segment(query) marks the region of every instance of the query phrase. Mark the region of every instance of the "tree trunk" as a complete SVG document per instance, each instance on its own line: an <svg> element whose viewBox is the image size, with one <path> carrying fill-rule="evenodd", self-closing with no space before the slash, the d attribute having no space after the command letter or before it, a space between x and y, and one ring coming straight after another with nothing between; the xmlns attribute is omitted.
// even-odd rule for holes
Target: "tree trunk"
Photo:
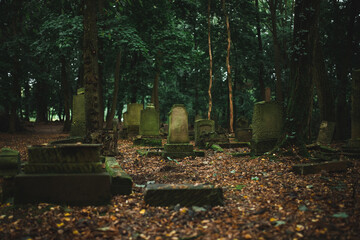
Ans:
<svg viewBox="0 0 360 240"><path fill-rule="evenodd" d="M156 110L160 111L159 110L159 80L161 72L161 69L162 55L161 51L158 51L156 57L155 63L156 67L156 71L153 85L151 101L154 105Z"/></svg>
<svg viewBox="0 0 360 240"><path fill-rule="evenodd" d="M209 121L211 119L212 103L212 96L211 92L212 86L212 79L213 63L211 45L211 5L211 0L208 0L208 40L209 58L209 85L208 92L209 100L208 113L208 117Z"/></svg>
<svg viewBox="0 0 360 240"><path fill-rule="evenodd" d="M120 75L121 57L121 51L119 51L116 62L114 78L114 89L112 101L111 108L110 112L108 112L106 120L106 128L108 129L112 128L112 119L114 118L116 110L117 105L117 101L119 90Z"/></svg>
<svg viewBox="0 0 360 240"><path fill-rule="evenodd" d="M305 146L308 131L308 122L310 115L310 110L312 102L313 92L312 69L314 45L316 38L315 34L318 30L318 17L321 0L297 0L295 7L294 32L293 45L293 53L291 63L291 92L287 112L287 117L285 123L283 136L280 140L280 145L286 143L290 143L294 144L300 148L300 154L306 155L307 153Z"/></svg>
<svg viewBox="0 0 360 240"><path fill-rule="evenodd" d="M269 0L269 5L271 17L272 29L273 44L274 50L275 73L276 77L276 99L278 102L282 102L283 100L281 76L282 71L281 64L281 55L277 32L277 13L276 15L277 1L275 0Z"/></svg>
<svg viewBox="0 0 360 240"><path fill-rule="evenodd" d="M99 89L99 72L98 59L97 24L97 0L85 0L84 3L84 48L83 52L84 70L85 101L86 127L87 135L96 130L101 129L102 125L101 112L101 101Z"/></svg>
<svg viewBox="0 0 360 240"><path fill-rule="evenodd" d="M227 49L227 53L226 62L227 74L228 90L229 96L228 94L229 102L229 132L232 133L234 132L233 125L233 105L232 86L231 70L230 61L230 57L231 39L231 35L229 21L229 17L226 8L226 4L225 0L222 0L222 6L226 22L227 36L227 44L228 42Z"/></svg>
<svg viewBox="0 0 360 240"><path fill-rule="evenodd" d="M353 70L352 75L352 94L351 98L352 102L351 121L351 139L356 140L356 139L360 139L360 69L356 69L358 70Z"/></svg>
<svg viewBox="0 0 360 240"><path fill-rule="evenodd" d="M64 103L64 111L65 115L63 131L66 132L70 131L71 125L70 109L71 103L71 90L68 81L66 69L66 60L64 55L62 55L60 59L61 65L61 77L62 91Z"/></svg>
<svg viewBox="0 0 360 240"><path fill-rule="evenodd" d="M13 77L12 86L12 97L10 106L11 106L10 110L9 127L9 132L13 133L17 130L18 116L17 112L18 110L21 94L21 90L19 76L19 65L18 58L16 55L13 60L13 66L12 79Z"/></svg>
<svg viewBox="0 0 360 240"><path fill-rule="evenodd" d="M256 24L258 40L258 60L259 58L258 66L258 74L260 93L260 99L258 99L262 101L265 100L265 91L264 76L264 72L263 53L263 47L261 34L260 17L259 4L258 0L255 0L255 5L257 10L256 17Z"/></svg>

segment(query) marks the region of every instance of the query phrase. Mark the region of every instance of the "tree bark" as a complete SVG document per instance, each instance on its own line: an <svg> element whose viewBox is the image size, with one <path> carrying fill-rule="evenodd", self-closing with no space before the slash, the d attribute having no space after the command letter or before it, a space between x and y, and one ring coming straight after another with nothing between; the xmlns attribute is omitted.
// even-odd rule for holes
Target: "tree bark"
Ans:
<svg viewBox="0 0 360 240"><path fill-rule="evenodd" d="M211 46L211 6L211 0L208 0L208 40L209 58L209 85L208 92L209 100L208 113L208 117L209 121L211 119L212 103L212 96L211 92L212 86L212 80L213 62Z"/></svg>
<svg viewBox="0 0 360 240"><path fill-rule="evenodd" d="M265 100L265 91L264 76L264 72L263 53L263 47L261 33L260 17L259 4L258 0L255 0L255 4L257 12L256 13L256 24L258 40L258 57L259 61L258 66L258 74L260 93L260 99L261 101Z"/></svg>
<svg viewBox="0 0 360 240"><path fill-rule="evenodd" d="M287 116L284 128L284 133L280 141L280 145L286 143L290 143L294 144L300 148L300 154L306 155L307 153L305 146L308 131L308 121L310 117L310 110L312 102L313 93L312 68L314 47L316 38L315 34L318 29L318 17L321 0L297 0L295 6L294 32L293 45L293 49L294 49L291 62L291 92L287 112Z"/></svg>
<svg viewBox="0 0 360 240"><path fill-rule="evenodd" d="M156 110L160 111L159 110L159 82L161 71L162 53L159 51L158 50L156 57L155 63L156 67L156 71L154 80L153 85L151 101L154 105Z"/></svg>
<svg viewBox="0 0 360 240"><path fill-rule="evenodd" d="M229 132L232 133L234 132L233 125L233 102L232 83L231 72L230 59L231 39L231 34L230 30L229 17L226 8L226 1L222 0L222 6L225 18L226 23L227 35L227 44L228 42L227 49L226 63L227 73L228 90L229 96L228 94L229 102Z"/></svg>
<svg viewBox="0 0 360 240"><path fill-rule="evenodd" d="M108 129L112 128L112 119L114 118L117 106L117 101L119 90L120 75L121 57L121 51L119 51L116 62L114 78L114 90L112 100L111 108L110 112L108 112L106 120L106 128Z"/></svg>
<svg viewBox="0 0 360 240"><path fill-rule="evenodd" d="M85 101L86 127L87 135L96 130L101 129L103 120L101 118L101 107L99 87L100 82L99 79L98 51L97 26L97 8L98 4L97 0L84 0L84 48L83 52L84 70Z"/></svg>
<svg viewBox="0 0 360 240"><path fill-rule="evenodd" d="M65 117L64 122L63 131L66 132L70 131L71 125L70 109L71 105L71 90L68 81L66 67L66 60L64 55L63 54L60 58L61 66L61 77L62 91L64 103L64 109Z"/></svg>

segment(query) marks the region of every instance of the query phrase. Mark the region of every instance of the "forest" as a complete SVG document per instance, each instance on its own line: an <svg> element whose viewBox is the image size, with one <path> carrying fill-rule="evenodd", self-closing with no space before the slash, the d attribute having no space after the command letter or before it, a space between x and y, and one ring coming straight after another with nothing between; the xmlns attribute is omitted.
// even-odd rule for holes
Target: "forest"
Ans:
<svg viewBox="0 0 360 240"><path fill-rule="evenodd" d="M65 0L52 1L35 0L0 0L0 159L0 239L287 239L355 239L359 236L360 192L360 53L360 1L354 0ZM101 142L101 163L88 164L107 172L122 170L121 175L131 180L130 193L113 194L106 204L67 205L67 201L24 202L17 200L20 178L24 171L37 171L32 162L37 147L52 148L52 142L62 145L62 141L85 146ZM222 204L153 206L143 197L157 184L203 184L218 187L223 193ZM132 135L129 123L130 107L137 104L144 110L155 108L158 115L157 123L160 147L151 148L135 144L141 134L141 124L137 125L137 133ZM281 127L271 147L263 151L255 150L258 107L275 103L279 112L270 113ZM185 157L166 155L171 145L176 107L186 112L186 128L184 150L191 146L190 155ZM76 97L84 94L85 138L74 138L74 124L77 120ZM10 177L1 171L10 167L6 153L13 150L18 153L18 172ZM196 131L198 119L212 121L210 134L202 135ZM237 131L245 121L252 136L248 139L239 141ZM319 143L322 126L333 126L329 142ZM105 154L109 138L112 155ZM205 144L198 144L198 138L206 135ZM109 171L110 158L115 167ZM307 163L312 169L305 169Z"/></svg>

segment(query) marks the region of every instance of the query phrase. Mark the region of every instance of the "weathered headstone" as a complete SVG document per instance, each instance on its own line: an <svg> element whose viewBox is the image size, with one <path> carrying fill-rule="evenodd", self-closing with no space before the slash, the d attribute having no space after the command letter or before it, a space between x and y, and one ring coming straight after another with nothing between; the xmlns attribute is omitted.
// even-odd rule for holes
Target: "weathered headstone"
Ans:
<svg viewBox="0 0 360 240"><path fill-rule="evenodd" d="M223 192L221 188L218 188L211 185L195 184L151 184L146 187L144 197L145 203L154 206L174 206L178 204L182 206L202 206L206 205L210 206L223 205Z"/></svg>
<svg viewBox="0 0 360 240"><path fill-rule="evenodd" d="M108 173L103 170L100 158L100 144L59 144L57 145L50 145L32 146L28 148L28 152L29 158L28 162L24 167L24 172L15 177L15 190L14 199L15 203L26 203L47 202L63 204L80 205L96 205L106 203L110 200L111 195L110 188L110 177Z"/></svg>
<svg viewBox="0 0 360 240"><path fill-rule="evenodd" d="M188 114L184 105L180 104L174 104L169 114L169 131L168 135L167 142L164 147L164 157L178 158L182 158L188 156L194 156L193 145L189 144L188 123Z"/></svg>
<svg viewBox="0 0 360 240"><path fill-rule="evenodd" d="M14 176L19 173L20 169L20 154L18 151L7 148L2 148L0 152L0 176L4 177L13 176Z"/></svg>
<svg viewBox="0 0 360 240"><path fill-rule="evenodd" d="M86 135L86 131L85 104L85 97L84 90L85 89L81 88L77 90L77 95L73 96L73 101L72 118L72 122L71 127L70 136L84 136Z"/></svg>
<svg viewBox="0 0 360 240"><path fill-rule="evenodd" d="M281 134L283 126L283 113L281 105L275 102L266 102L262 101L262 102L255 103L254 108L252 123L252 135L251 146L253 154L261 154L271 150L275 145L277 141Z"/></svg>
<svg viewBox="0 0 360 240"><path fill-rule="evenodd" d="M211 132L214 132L215 130L215 122L212 120L202 119L200 119L195 121L195 146L199 146L200 142L206 142L206 138L204 141L200 141L204 136L205 135Z"/></svg>
<svg viewBox="0 0 360 240"><path fill-rule="evenodd" d="M135 139L133 143L136 145L153 146L161 146L162 142L160 137L159 124L159 113L155 108L153 104L148 104L147 108L143 110L141 110L140 123L139 132L139 136Z"/></svg>
<svg viewBox="0 0 360 240"><path fill-rule="evenodd" d="M141 110L143 110L143 105L141 104L136 103L132 103L127 105L127 111L124 115L124 126L126 127L125 130L127 132L127 136L129 137L133 137L139 134L140 118ZM126 124L125 122L126 120Z"/></svg>
<svg viewBox="0 0 360 240"><path fill-rule="evenodd" d="M249 124L248 119L244 116L242 116L238 118L236 122L235 137L239 142L250 142L252 137L252 130L253 129L249 128Z"/></svg>
<svg viewBox="0 0 360 240"><path fill-rule="evenodd" d="M320 128L317 140L316 142L320 144L330 144L332 141L335 129L335 122L322 121L320 125Z"/></svg>

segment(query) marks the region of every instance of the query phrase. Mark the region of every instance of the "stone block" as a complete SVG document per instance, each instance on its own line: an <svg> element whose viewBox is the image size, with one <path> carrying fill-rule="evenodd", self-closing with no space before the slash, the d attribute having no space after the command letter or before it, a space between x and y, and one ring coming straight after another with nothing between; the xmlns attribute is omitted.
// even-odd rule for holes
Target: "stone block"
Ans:
<svg viewBox="0 0 360 240"><path fill-rule="evenodd" d="M59 163L26 163L24 166L24 172L30 174L37 173L41 173L45 174L50 173L98 173L103 171L102 164L98 159L98 162L92 162L70 163L63 163L65 162Z"/></svg>
<svg viewBox="0 0 360 240"><path fill-rule="evenodd" d="M111 198L110 183L110 175L104 172L103 173L81 174L20 174L15 177L15 187L14 200L15 204L39 203L44 202L56 204L77 205L95 205L108 204Z"/></svg>
<svg viewBox="0 0 360 240"><path fill-rule="evenodd" d="M162 146L162 139L160 138L143 137L142 137L138 137L140 138L136 138L133 142L134 145L145 146L154 146L154 147L158 146Z"/></svg>
<svg viewBox="0 0 360 240"><path fill-rule="evenodd" d="M252 141L258 142L270 140L279 138L281 134L283 126L283 113L281 105L275 102L266 102L261 102L255 103L252 121Z"/></svg>
<svg viewBox="0 0 360 240"><path fill-rule="evenodd" d="M0 176L13 176L20 172L20 154L18 151L10 149L11 148L2 148L0 152Z"/></svg>
<svg viewBox="0 0 360 240"><path fill-rule="evenodd" d="M185 143L189 143L188 121L188 114L184 105L180 104L174 104L169 114L169 130L167 142L170 144Z"/></svg>
<svg viewBox="0 0 360 240"><path fill-rule="evenodd" d="M332 141L335 129L335 122L332 122L322 121L320 125L320 128L317 140L316 142L319 144L330 144Z"/></svg>
<svg viewBox="0 0 360 240"><path fill-rule="evenodd" d="M106 171L108 172L111 178L111 193L114 195L127 195L131 194L132 190L132 186L133 182L131 177L121 168L114 157L106 157L105 164Z"/></svg>
<svg viewBox="0 0 360 240"><path fill-rule="evenodd" d="M328 162L309 163L301 164L297 164L292 167L292 171L293 171L298 174L305 175L310 174L314 174L318 173L322 171L333 172L344 171L348 168L351 163L350 161L326 161Z"/></svg>
<svg viewBox="0 0 360 240"><path fill-rule="evenodd" d="M199 146L200 142L200 140L203 136L207 134L215 131L215 123L213 120L201 119L195 121L194 129L195 133L195 146ZM206 141L206 139L202 140L205 141Z"/></svg>
<svg viewBox="0 0 360 240"><path fill-rule="evenodd" d="M44 145L32 146L28 147L29 163L80 163L99 162L100 152L100 148L101 144L60 144L56 145Z"/></svg>
<svg viewBox="0 0 360 240"><path fill-rule="evenodd" d="M73 96L73 101L72 118L72 122L71 127L70 136L85 136L86 134L86 125L85 104L85 95L86 94L83 93Z"/></svg>
<svg viewBox="0 0 360 240"><path fill-rule="evenodd" d="M160 135L159 128L160 124L159 119L159 113L152 104L149 104L146 109L142 110L141 111L140 121L139 134L142 136L158 136Z"/></svg>
<svg viewBox="0 0 360 240"><path fill-rule="evenodd" d="M210 206L223 205L223 193L222 188L216 188L212 185L192 184L151 184L146 187L144 197L145 203L154 206L174 206L178 204L182 206L203 206L207 205Z"/></svg>
<svg viewBox="0 0 360 240"><path fill-rule="evenodd" d="M250 142L252 138L252 129L250 128L237 128L235 131L235 136L236 140L240 141L241 142Z"/></svg>
<svg viewBox="0 0 360 240"><path fill-rule="evenodd" d="M127 126L139 126L140 124L140 118L141 110L143 110L143 104L133 103L129 104L127 104L127 114L126 116Z"/></svg>
<svg viewBox="0 0 360 240"><path fill-rule="evenodd" d="M163 157L178 158L182 158L190 156L195 156L193 148L193 145L189 144L165 144L164 147Z"/></svg>

